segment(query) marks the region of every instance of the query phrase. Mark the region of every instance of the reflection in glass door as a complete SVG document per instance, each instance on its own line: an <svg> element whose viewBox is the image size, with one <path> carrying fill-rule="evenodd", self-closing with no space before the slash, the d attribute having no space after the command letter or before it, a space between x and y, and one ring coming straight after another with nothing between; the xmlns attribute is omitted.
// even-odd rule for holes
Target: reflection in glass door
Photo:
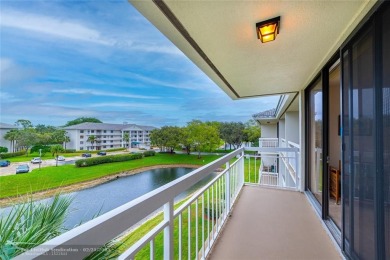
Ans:
<svg viewBox="0 0 390 260"><path fill-rule="evenodd" d="M322 138L323 124L323 95L322 82L321 80L317 80L309 91L309 154L310 158L309 163L309 183L308 187L320 204L322 204L322 194L323 188L322 175L323 177L322 170L323 166L322 157L323 142Z"/></svg>

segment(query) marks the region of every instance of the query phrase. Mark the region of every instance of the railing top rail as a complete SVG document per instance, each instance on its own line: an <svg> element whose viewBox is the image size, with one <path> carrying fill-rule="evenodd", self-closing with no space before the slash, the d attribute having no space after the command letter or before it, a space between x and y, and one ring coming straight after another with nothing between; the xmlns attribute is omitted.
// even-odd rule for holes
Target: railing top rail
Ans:
<svg viewBox="0 0 390 260"><path fill-rule="evenodd" d="M44 256L46 252L60 248L73 248L78 245L93 246L101 246L119 235L136 224L150 214L181 193L187 190L205 177L209 175L221 165L229 161L237 155L243 152L244 148L240 148L232 152L173 181L144 195L129 202L79 226L32 249L16 257L15 259L30 259L33 257ZM79 252L80 257L84 257L90 254L90 252Z"/></svg>
<svg viewBox="0 0 390 260"><path fill-rule="evenodd" d="M275 141L273 140L277 141L279 139L277 138L259 138L259 140L270 140Z"/></svg>
<svg viewBox="0 0 390 260"><path fill-rule="evenodd" d="M300 145L294 142L290 141L288 141L288 144L297 148L300 148Z"/></svg>
<svg viewBox="0 0 390 260"><path fill-rule="evenodd" d="M285 152L299 152L299 148L293 147L245 147L245 150L249 151L266 152L272 153Z"/></svg>

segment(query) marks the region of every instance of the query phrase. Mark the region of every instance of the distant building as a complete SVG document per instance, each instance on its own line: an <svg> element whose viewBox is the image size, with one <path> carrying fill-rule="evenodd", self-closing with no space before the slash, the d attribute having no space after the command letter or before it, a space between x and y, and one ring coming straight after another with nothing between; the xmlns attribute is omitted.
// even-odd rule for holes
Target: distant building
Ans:
<svg viewBox="0 0 390 260"><path fill-rule="evenodd" d="M80 124L62 128L66 131L68 136L70 137L70 142L66 144L68 149L85 150L98 150L111 149L125 147L150 147L150 140L149 135L152 130L157 128L150 126L144 126L132 124L119 124L97 123L82 123ZM88 138L93 135L97 138L94 143L89 142ZM129 134L129 142L123 141L125 132Z"/></svg>
<svg viewBox="0 0 390 260"><path fill-rule="evenodd" d="M14 129L18 129L18 127L13 125L4 123L0 123L0 146L9 148L8 149L8 152L12 152L12 148L11 143L9 140L4 139L5 134L11 130Z"/></svg>

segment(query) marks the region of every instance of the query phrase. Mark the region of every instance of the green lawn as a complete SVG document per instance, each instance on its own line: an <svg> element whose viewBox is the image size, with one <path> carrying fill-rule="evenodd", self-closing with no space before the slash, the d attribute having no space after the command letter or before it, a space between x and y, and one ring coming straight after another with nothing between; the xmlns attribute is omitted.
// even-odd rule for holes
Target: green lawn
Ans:
<svg viewBox="0 0 390 260"><path fill-rule="evenodd" d="M211 155L203 156L198 160L196 155L191 155L177 154L173 155L167 154L156 154L156 156L148 157L142 159L124 162L105 164L89 167L81 168L77 168L73 165L67 165L56 167L55 166L36 169L29 173L24 174L4 176L0 177L0 198L3 198L31 193L59 187L99 178L105 176L119 173L125 171L132 170L144 167L156 165L183 164L203 165L213 161L221 156Z"/></svg>

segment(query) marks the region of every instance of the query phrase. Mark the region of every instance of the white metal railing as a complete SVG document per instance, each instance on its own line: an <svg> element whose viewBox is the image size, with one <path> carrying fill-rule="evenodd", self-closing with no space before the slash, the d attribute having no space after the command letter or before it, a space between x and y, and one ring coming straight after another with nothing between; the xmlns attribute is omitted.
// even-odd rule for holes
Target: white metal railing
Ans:
<svg viewBox="0 0 390 260"><path fill-rule="evenodd" d="M288 188L298 190L300 189L300 179L301 179L299 167L300 152L299 145L293 143L289 144L281 139L280 145L284 143L289 147L275 147L273 148L269 147L263 148L265 147L256 148L252 149L248 148L245 150L253 150L258 153L255 155L247 156L247 158L257 161L259 166L257 182L259 185L283 188Z"/></svg>
<svg viewBox="0 0 390 260"><path fill-rule="evenodd" d="M156 247L155 239L158 234L163 233L163 259L177 259L188 258L205 259L221 230L244 183L244 149L240 148L233 152L184 176L98 217L55 238L16 257L16 259L49 259L60 252L66 252L69 259L82 259L101 247L138 223L142 222L152 213L158 211L162 206L164 217L162 221L121 255L118 259L133 259L140 250L149 245L149 258L154 260ZM174 210L174 198L207 176L219 169L223 165L227 166L218 176L188 199L178 208ZM183 242L184 215L187 215L187 243ZM178 256L174 255L174 248L175 242L174 231L178 231ZM192 233L193 220L190 214L195 210L195 234ZM186 246L188 256L181 255ZM230 163L237 155L237 159L234 163ZM206 211L207 219L203 216ZM195 235L194 240L191 238ZM195 242L195 246L191 245Z"/></svg>
<svg viewBox="0 0 390 260"><path fill-rule="evenodd" d="M271 147L279 147L279 139L277 138L259 138L259 146L260 148Z"/></svg>

